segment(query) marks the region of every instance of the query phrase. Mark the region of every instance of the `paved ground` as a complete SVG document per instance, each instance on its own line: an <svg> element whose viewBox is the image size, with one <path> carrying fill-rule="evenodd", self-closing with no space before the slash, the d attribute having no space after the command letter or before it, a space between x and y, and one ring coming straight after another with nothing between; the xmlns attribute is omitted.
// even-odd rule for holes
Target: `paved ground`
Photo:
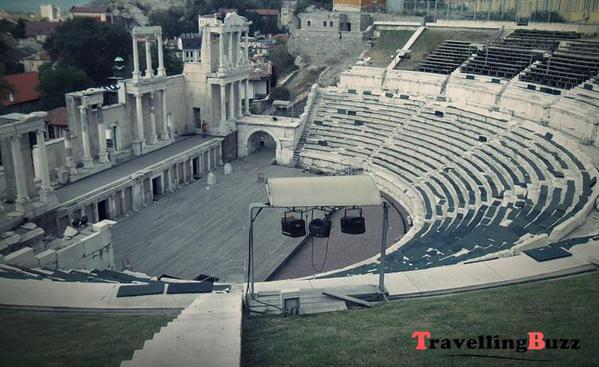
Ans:
<svg viewBox="0 0 599 367"><path fill-rule="evenodd" d="M204 178L185 187L180 191L162 196L159 201L148 207L119 220L113 229L113 240L117 270L126 261L130 262L132 269L154 275L168 274L189 279L200 273L215 275L226 281L242 281L247 257L248 235L248 205L253 202L262 202L267 200L265 185L257 182L257 172L262 171L266 177L304 176L301 170L271 164L274 158L274 151L262 151L253 154L248 158L233 162L233 174L225 177L221 169L217 174L217 185L208 187ZM263 210L255 224L256 258L256 279L264 280L299 243L300 239L291 239L280 234L280 219L282 212L275 210Z"/></svg>

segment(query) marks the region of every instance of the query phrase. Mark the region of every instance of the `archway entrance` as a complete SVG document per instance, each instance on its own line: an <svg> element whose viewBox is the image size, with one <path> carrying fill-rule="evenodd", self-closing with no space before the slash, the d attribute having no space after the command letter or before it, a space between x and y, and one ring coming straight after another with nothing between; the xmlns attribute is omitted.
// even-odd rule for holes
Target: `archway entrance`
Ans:
<svg viewBox="0 0 599 367"><path fill-rule="evenodd" d="M268 154L274 156L276 155L277 143L273 137L268 132L262 131L256 131L249 136L247 144L247 151L248 155L254 153L259 152L262 154Z"/></svg>

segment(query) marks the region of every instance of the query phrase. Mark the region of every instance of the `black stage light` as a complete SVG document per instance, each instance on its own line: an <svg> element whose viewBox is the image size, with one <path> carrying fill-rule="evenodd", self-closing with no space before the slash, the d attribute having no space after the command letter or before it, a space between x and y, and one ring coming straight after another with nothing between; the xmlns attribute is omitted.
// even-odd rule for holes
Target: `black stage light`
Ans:
<svg viewBox="0 0 599 367"><path fill-rule="evenodd" d="M294 213L295 211L290 212L285 212L284 216L281 221L282 234L293 238L302 237L306 235L305 221L302 217L302 213L300 210L300 219L293 216L288 216L289 213Z"/></svg>
<svg viewBox="0 0 599 367"><path fill-rule="evenodd" d="M88 217L86 216L82 216L80 219L80 224L83 228L84 227L88 224Z"/></svg>
<svg viewBox="0 0 599 367"><path fill-rule="evenodd" d="M327 218L322 219L316 218L309 223L309 231L312 236L318 238L328 238L330 234L331 228L331 221Z"/></svg>
<svg viewBox="0 0 599 367"><path fill-rule="evenodd" d="M80 226L81 222L79 218L76 218L72 220L71 225L72 227L76 228Z"/></svg>
<svg viewBox="0 0 599 367"><path fill-rule="evenodd" d="M344 215L341 219L341 232L347 234L360 234L365 233L365 219L362 215L362 208L355 208L349 209L345 209ZM358 216L352 215L348 216L348 210L358 211Z"/></svg>

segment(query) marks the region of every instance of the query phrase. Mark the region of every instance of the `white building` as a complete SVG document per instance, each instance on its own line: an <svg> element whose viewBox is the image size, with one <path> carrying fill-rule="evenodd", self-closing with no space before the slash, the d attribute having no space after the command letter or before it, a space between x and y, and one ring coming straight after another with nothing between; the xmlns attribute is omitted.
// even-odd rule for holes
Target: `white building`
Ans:
<svg viewBox="0 0 599 367"><path fill-rule="evenodd" d="M40 14L42 18L45 18L52 22L57 22L61 21L61 8L53 5L51 4L47 4L45 5L40 5Z"/></svg>

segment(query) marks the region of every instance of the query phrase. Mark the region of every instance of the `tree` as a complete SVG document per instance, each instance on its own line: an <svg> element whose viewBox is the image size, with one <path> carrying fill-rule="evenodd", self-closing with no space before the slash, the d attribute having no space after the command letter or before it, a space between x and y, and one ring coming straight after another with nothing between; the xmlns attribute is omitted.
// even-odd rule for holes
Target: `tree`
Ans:
<svg viewBox="0 0 599 367"><path fill-rule="evenodd" d="M48 38L44 45L52 59L64 65L70 65L85 72L88 78L96 84L104 84L112 74L113 61L118 55L126 59L131 51L131 35L123 28L94 20L90 18L75 18L65 22L58 26L54 34Z"/></svg>
<svg viewBox="0 0 599 367"><path fill-rule="evenodd" d="M278 87L273 88L270 94L270 99L273 100L289 100L290 96L290 92L287 88L280 86Z"/></svg>
<svg viewBox="0 0 599 367"><path fill-rule="evenodd" d="M279 41L270 51L270 57L273 64L273 76L277 78L290 72L296 68L294 62L294 58L289 53L286 44Z"/></svg>
<svg viewBox="0 0 599 367"><path fill-rule="evenodd" d="M40 93L41 104L44 109L50 109L65 105L65 93L73 92L91 87L94 83L88 76L85 71L73 65L59 61L52 63L44 63L39 70L39 84L38 89Z"/></svg>
<svg viewBox="0 0 599 367"><path fill-rule="evenodd" d="M149 14L149 24L153 25L162 26L163 34L168 38L172 38L180 35L183 33L197 32L197 26L194 21L186 16L186 9L179 7L174 7L164 10L156 10Z"/></svg>

